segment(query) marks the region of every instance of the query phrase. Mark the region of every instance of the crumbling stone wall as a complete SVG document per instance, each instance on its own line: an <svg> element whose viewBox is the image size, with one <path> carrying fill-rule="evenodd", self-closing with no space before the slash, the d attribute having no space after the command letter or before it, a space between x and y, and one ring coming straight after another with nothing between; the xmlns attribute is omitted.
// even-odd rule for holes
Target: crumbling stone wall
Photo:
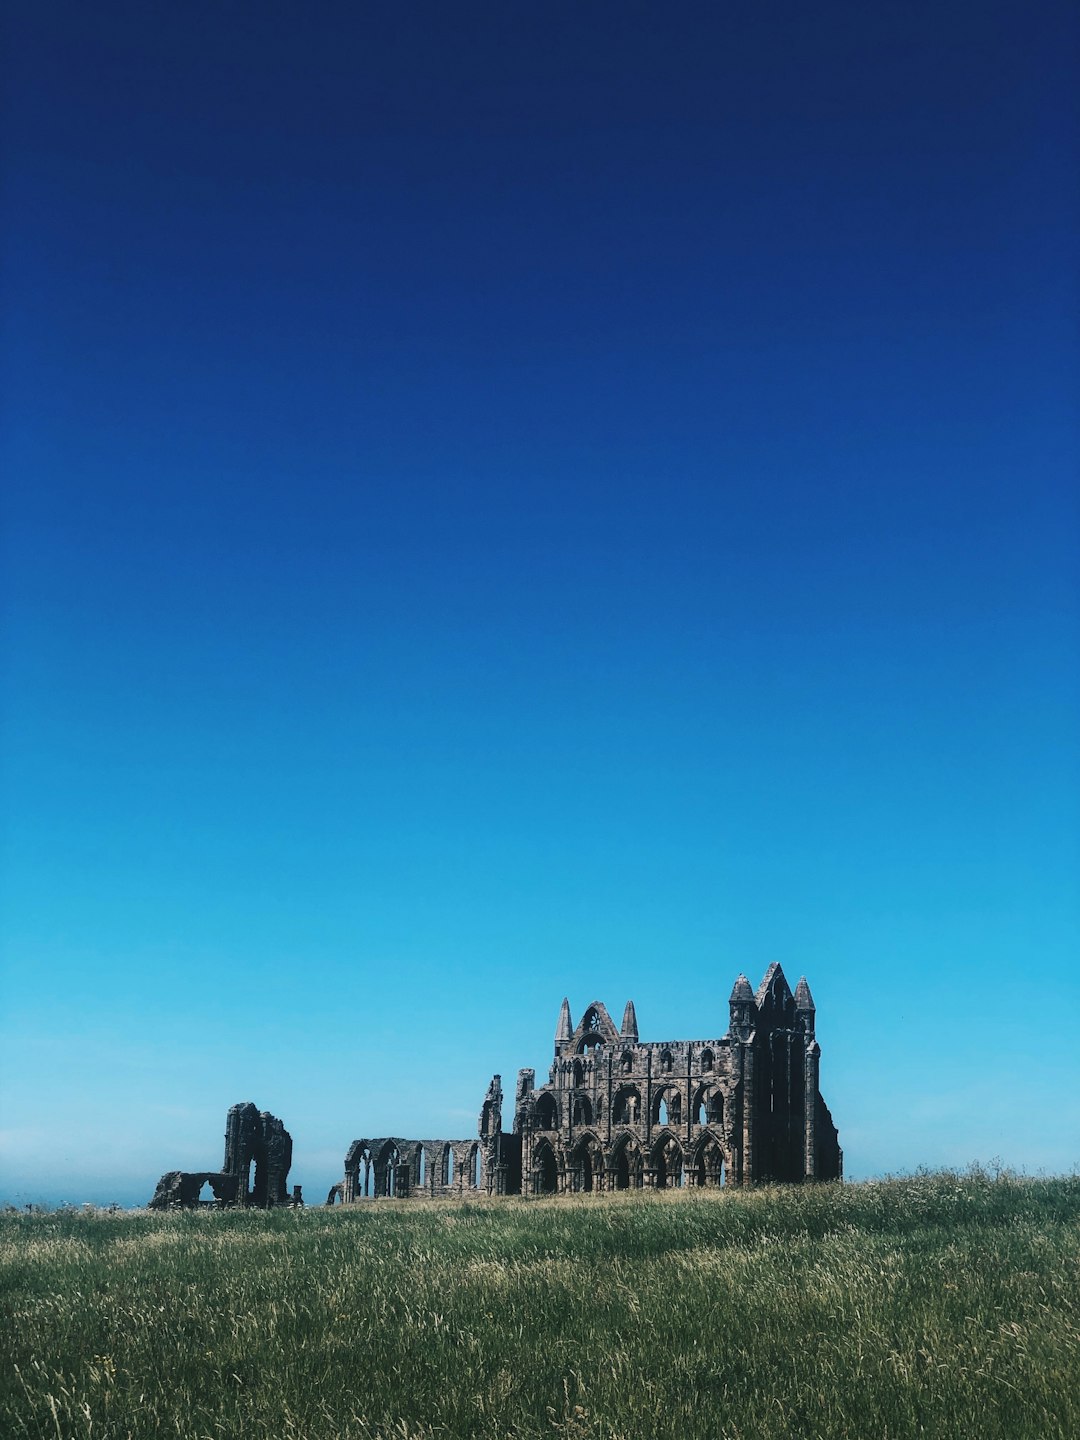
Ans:
<svg viewBox="0 0 1080 1440"><path fill-rule="evenodd" d="M233 1105L227 1113L223 1168L218 1172L166 1172L159 1181L149 1205L153 1209L194 1208L200 1203L199 1196L204 1184L208 1184L218 1207L245 1206L264 1208L281 1205L302 1203L300 1187L294 1187L291 1199L287 1190L287 1180L292 1158L292 1139L280 1119L248 1102Z"/></svg>
<svg viewBox="0 0 1080 1440"><path fill-rule="evenodd" d="M804 978L792 992L780 966L773 964L755 993L741 974L730 993L728 1033L711 1039L641 1043L634 1003L628 1002L618 1029L601 1002L590 1004L575 1027L564 999L556 1029L554 1058L546 1084L537 1087L532 1068L518 1071L512 1129L502 1130L502 1077L494 1076L481 1106L476 1140L406 1140L395 1136L354 1141L346 1156L344 1180L332 1189L327 1203L382 1197L434 1198L472 1193L537 1195L599 1190L840 1179L843 1163L836 1128L818 1087L820 1048L815 1037L815 1005Z"/></svg>

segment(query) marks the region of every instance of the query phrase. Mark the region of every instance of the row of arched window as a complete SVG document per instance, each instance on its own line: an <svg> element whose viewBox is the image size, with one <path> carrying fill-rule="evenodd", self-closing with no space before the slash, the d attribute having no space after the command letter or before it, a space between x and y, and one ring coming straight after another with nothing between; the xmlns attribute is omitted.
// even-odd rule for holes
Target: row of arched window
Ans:
<svg viewBox="0 0 1080 1440"><path fill-rule="evenodd" d="M651 1123L679 1125L683 1124L683 1096L678 1088L670 1086L653 1093ZM694 1098L691 1117L693 1124L722 1125L724 1113L723 1093L717 1088L702 1087ZM642 1094L636 1085L622 1085L612 1099L612 1118L615 1124L640 1124L642 1110ZM559 1128L559 1106L554 1094L546 1090L537 1098L533 1118L534 1129L555 1131ZM570 1100L573 1125L592 1125L601 1121L603 1110L602 1099L593 1100L585 1094L574 1094Z"/></svg>
<svg viewBox="0 0 1080 1440"><path fill-rule="evenodd" d="M707 1047L698 1052L696 1068L699 1073L711 1073L715 1067L715 1056L712 1050ZM670 1050L665 1049L660 1052L657 1069L659 1074L669 1074L674 1072L674 1056ZM620 1061L620 1069L623 1074L633 1074L635 1057L632 1051L623 1051Z"/></svg>
<svg viewBox="0 0 1080 1440"><path fill-rule="evenodd" d="M470 1148L464 1172L459 1178L457 1173L457 1159L452 1145L446 1143L438 1154L433 1175L426 1148L421 1145L416 1146L411 1161L410 1188L433 1190L454 1185L456 1180L460 1179L467 1188L481 1189L483 1170L482 1150L475 1144ZM354 1180L355 1198L392 1197L397 1193L399 1169L402 1162L401 1152L393 1142L387 1142L375 1157L365 1145L354 1158Z"/></svg>
<svg viewBox="0 0 1080 1440"><path fill-rule="evenodd" d="M584 1138L565 1158L562 1176L554 1148L548 1140L542 1138L534 1148L532 1156L532 1187L535 1193L554 1194L561 1186L576 1191L640 1188L647 1184L653 1188L681 1187L689 1183L699 1186L721 1185L724 1178L724 1155L716 1140L707 1138L688 1152L673 1135L668 1134L659 1138L647 1155L633 1138L624 1139L607 1156L594 1139Z"/></svg>

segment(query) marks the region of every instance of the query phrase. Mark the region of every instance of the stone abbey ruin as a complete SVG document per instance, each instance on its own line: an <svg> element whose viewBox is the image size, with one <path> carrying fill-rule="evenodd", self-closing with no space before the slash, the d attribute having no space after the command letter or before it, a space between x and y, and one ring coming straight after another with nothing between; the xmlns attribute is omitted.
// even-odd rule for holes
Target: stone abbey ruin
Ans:
<svg viewBox="0 0 1080 1440"><path fill-rule="evenodd" d="M842 1154L835 1125L819 1090L820 1048L815 1037L815 1006L805 978L792 992L779 964L771 964L755 994L744 974L739 976L730 995L728 1034L703 1040L641 1042L633 1002L627 1002L619 1029L601 1002L590 1003L575 1027L565 999L556 1028L554 1058L545 1084L537 1087L534 1069L518 1070L512 1128L504 1130L501 1076L493 1076L480 1111L477 1136L466 1139L406 1139L392 1135L354 1140L345 1157L343 1179L331 1189L326 1203L352 1203L371 1198L434 1199L476 1194L537 1196L576 1192L771 1182L798 1183L842 1178ZM285 1192L292 1142L278 1119L247 1104L229 1110L223 1173L170 1173L162 1178L151 1204L158 1208L194 1204L205 1181L220 1205L274 1205L300 1202L299 1188Z"/></svg>

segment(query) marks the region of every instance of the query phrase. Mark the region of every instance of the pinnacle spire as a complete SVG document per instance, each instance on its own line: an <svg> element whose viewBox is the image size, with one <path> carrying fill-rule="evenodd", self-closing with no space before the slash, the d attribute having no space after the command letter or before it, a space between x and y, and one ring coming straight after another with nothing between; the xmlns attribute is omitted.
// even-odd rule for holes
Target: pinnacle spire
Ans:
<svg viewBox="0 0 1080 1440"><path fill-rule="evenodd" d="M730 998L729 1003L745 1003L753 1000L754 996L748 979L745 974L740 973L733 987Z"/></svg>
<svg viewBox="0 0 1080 1440"><path fill-rule="evenodd" d="M628 1000L625 1006L621 1030L621 1038L637 1042L639 1038L638 1026L634 1004L632 1000Z"/></svg>
<svg viewBox="0 0 1080 1440"><path fill-rule="evenodd" d="M814 1011L816 1008L806 979L803 977L799 980L794 996L796 1009L803 1011Z"/></svg>
<svg viewBox="0 0 1080 1440"><path fill-rule="evenodd" d="M567 998L563 998L555 1039L556 1044L569 1042L572 1038L573 1028L569 1006Z"/></svg>

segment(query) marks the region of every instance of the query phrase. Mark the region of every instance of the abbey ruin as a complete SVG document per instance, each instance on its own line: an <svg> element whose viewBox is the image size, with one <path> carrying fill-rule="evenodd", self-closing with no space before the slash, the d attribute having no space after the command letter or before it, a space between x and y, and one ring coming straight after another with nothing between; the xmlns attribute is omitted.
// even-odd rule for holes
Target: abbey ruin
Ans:
<svg viewBox="0 0 1080 1440"><path fill-rule="evenodd" d="M815 1006L805 977L792 992L779 964L772 964L755 993L745 975L738 976L729 1000L729 1028L724 1036L694 1040L641 1042L633 1001L628 1001L618 1028L601 1002L590 1003L575 1026L564 998L555 1034L554 1059L542 1086L531 1068L518 1070L511 1128L504 1130L502 1077L494 1074L480 1108L477 1136L464 1139L407 1139L389 1135L355 1140L346 1152L343 1179L331 1188L326 1203L352 1203L372 1198L431 1199L473 1194L539 1196L573 1192L830 1180L842 1178L842 1156L836 1128L819 1089L820 1048L815 1037ZM150 1202L154 1209L195 1205L204 1186L204 1204L266 1206L302 1203L299 1188L286 1192L292 1142L281 1121L249 1104L233 1106L227 1118L225 1157L221 1172L167 1172Z"/></svg>
<svg viewBox="0 0 1080 1440"><path fill-rule="evenodd" d="M815 1006L805 978L792 992L779 964L772 964L755 993L742 974L731 992L727 1035L691 1041L641 1042L633 1001L627 1003L618 1029L602 1002L590 1003L576 1026L564 999L555 1034L555 1052L546 1083L537 1087L533 1068L518 1071L511 1128L504 1131L502 1078L495 1074L483 1101L476 1138L420 1140L384 1137L355 1140L346 1154L343 1180L332 1188L327 1203L351 1203L368 1197L431 1198L475 1194L534 1196L586 1191L840 1179L843 1160L835 1125L819 1090L820 1048L815 1037Z"/></svg>

